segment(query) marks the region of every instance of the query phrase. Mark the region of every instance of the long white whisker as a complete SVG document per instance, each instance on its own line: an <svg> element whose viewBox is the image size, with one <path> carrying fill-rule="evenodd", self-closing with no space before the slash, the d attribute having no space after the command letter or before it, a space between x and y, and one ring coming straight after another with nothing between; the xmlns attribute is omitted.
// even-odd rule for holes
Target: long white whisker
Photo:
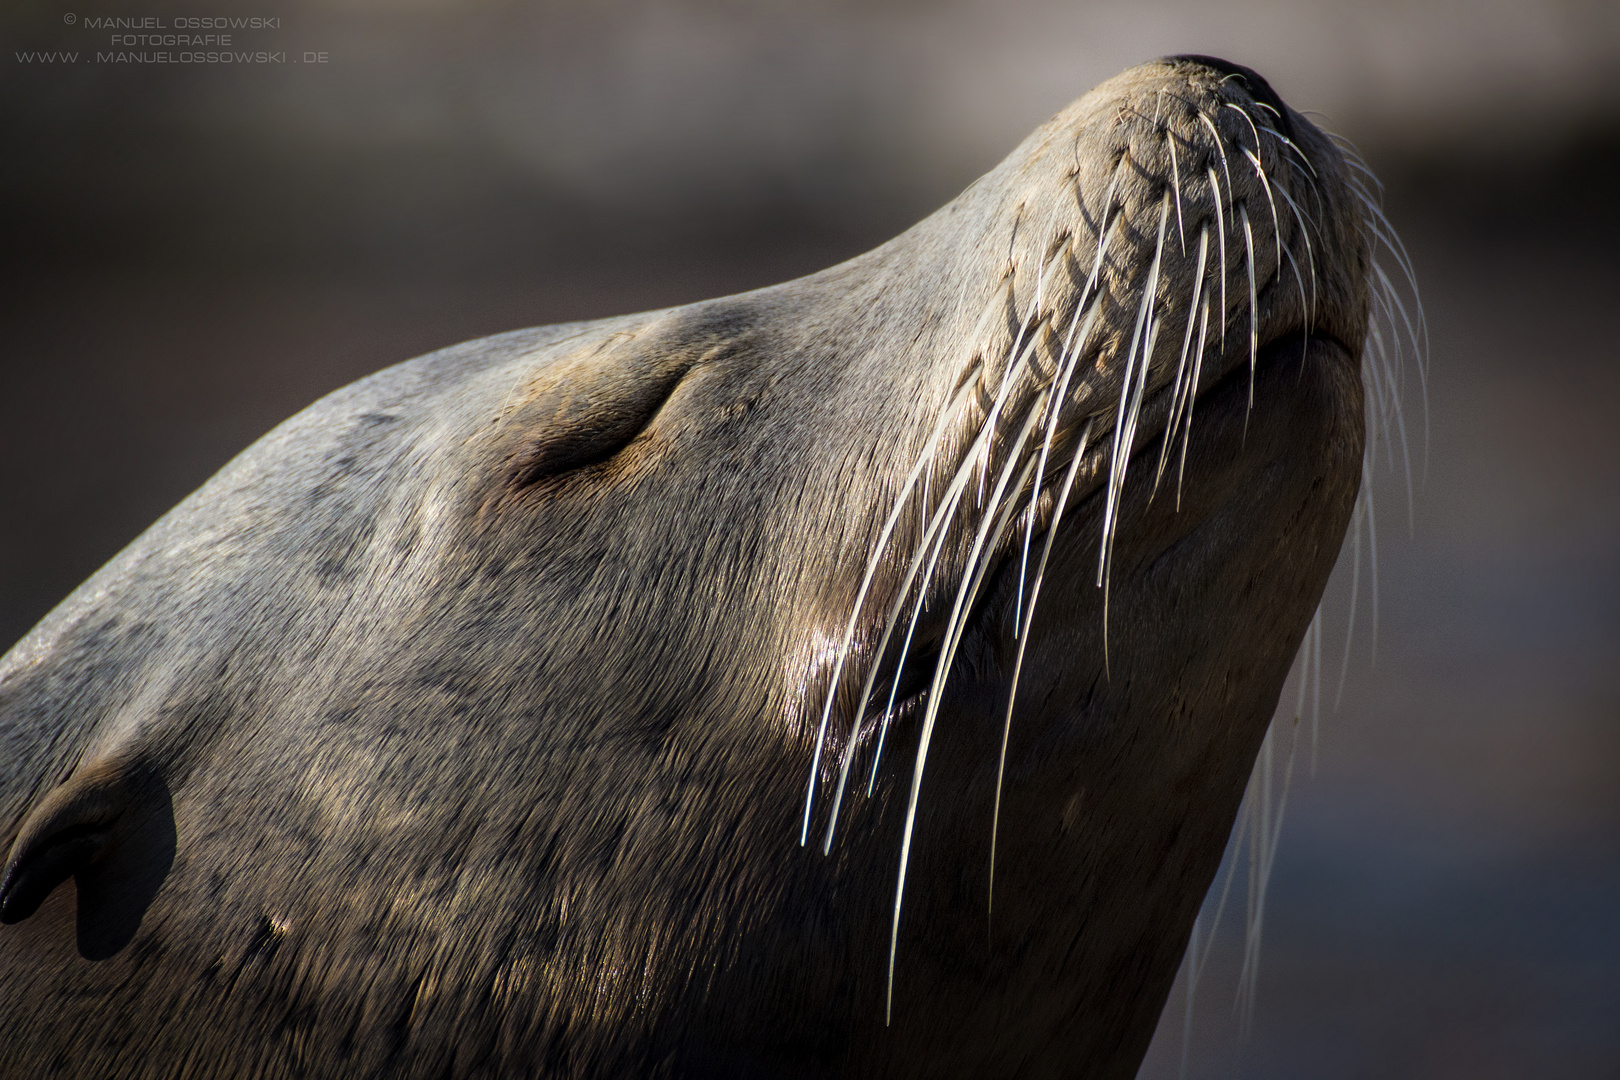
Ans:
<svg viewBox="0 0 1620 1080"><path fill-rule="evenodd" d="M1312 619L1311 630L1312 664L1312 777L1316 773L1322 666L1321 659L1322 637L1322 615L1320 602Z"/></svg>
<svg viewBox="0 0 1620 1080"><path fill-rule="evenodd" d="M1223 207L1217 175L1214 169L1210 166L1208 173L1217 221L1217 231L1221 264L1220 285L1220 318L1218 326L1220 340L1224 349L1227 314L1227 293L1226 282L1228 266L1228 259L1226 245L1226 228Z"/></svg>
<svg viewBox="0 0 1620 1080"><path fill-rule="evenodd" d="M1315 614L1313 620L1308 626L1298 654L1298 680L1295 714L1296 718L1305 715L1305 700L1309 684L1310 666L1312 655L1312 637L1316 624Z"/></svg>
<svg viewBox="0 0 1620 1080"><path fill-rule="evenodd" d="M1234 191L1227 156L1224 147L1224 140L1213 120L1206 114L1199 110L1198 117L1210 131L1215 140L1214 145L1222 163L1222 169L1227 181L1227 189L1229 193Z"/></svg>
<svg viewBox="0 0 1620 1080"><path fill-rule="evenodd" d="M831 711L839 683L853 640L855 629L870 586L903 508L915 487L918 477L930 464L948 423L967 398L979 370L977 362L949 404L942 412L920 455L907 477L869 557L839 649L822 714L809 778L804 819L801 834L801 847L807 842L810 819L813 807L814 791Z"/></svg>
<svg viewBox="0 0 1620 1080"><path fill-rule="evenodd" d="M899 686L899 676L909 655L916 628L925 606L926 591L931 581L948 532L941 529L928 548L928 561L919 585L918 593L911 607L911 614L895 667L895 674L888 699L881 714L878 737L869 774L866 793L868 797L872 795L889 726L892 719ZM891 612L883 641L885 645L900 612L903 608L906 593L902 593ZM950 506L953 514L962 493L958 490ZM875 675L869 675L869 682L875 679Z"/></svg>
<svg viewBox="0 0 1620 1080"><path fill-rule="evenodd" d="M1183 401L1184 393L1188 398L1197 391L1195 386L1183 388L1183 378L1194 329L1195 319L1202 293L1208 250L1208 231L1207 223L1200 233L1194 286L1186 320L1183 341L1177 364L1171 397L1171 404L1165 422L1165 436L1154 480L1155 494L1162 478L1178 426L1180 410L1191 401Z"/></svg>
<svg viewBox="0 0 1620 1080"><path fill-rule="evenodd" d="M1060 360L1063 371L1062 384L1053 404L1035 484L1037 495L1043 480L1045 464L1059 412L1066 397L1068 383L1091 332L1092 326L1101 309L1102 295L1099 285L1104 260L1114 229L1114 197L1125 162L1123 155L1116 162L1101 204L1100 217L1094 262L1076 304ZM1027 532L1020 560L1018 604L1021 608L1030 541L1033 533ZM1088 299L1093 302L1081 333L1080 343L1071 347L1081 311L1086 307ZM1084 202L1077 189L1077 196L1083 210ZM1030 521L1033 529L1033 512Z"/></svg>
<svg viewBox="0 0 1620 1080"><path fill-rule="evenodd" d="M842 762L827 844L830 850L831 833L851 765L854 740L864 715L881 660L918 570L926 553L933 549L927 571L919 588L911 626L913 630L927 593L927 586L939 554L941 537L957 507L968 480L976 468L986 467L994 434L994 418L1004 404L1013 382L1004 378L1000 393L952 479L901 581L897 596L874 654L872 664L857 701L857 711L850 728L851 740ZM895 669L902 670L912 637L910 629ZM890 710L885 711L879 738L880 750L894 700L891 693Z"/></svg>
<svg viewBox="0 0 1620 1080"><path fill-rule="evenodd" d="M1249 161L1261 183L1271 209L1277 252L1274 260L1280 269L1281 257L1280 225L1271 189L1271 184L1259 156L1262 148L1258 129L1252 117L1243 109L1232 103L1225 103L1224 107L1231 109L1239 114L1249 125L1255 142L1255 149L1252 153L1240 143L1234 143Z"/></svg>
<svg viewBox="0 0 1620 1080"><path fill-rule="evenodd" d="M1190 443L1193 409L1196 399L1206 341L1207 328L1209 320L1209 298L1206 291L1202 301L1199 329L1198 345L1195 354L1182 437L1182 446L1178 464L1177 487L1177 510L1179 513L1187 452Z"/></svg>
<svg viewBox="0 0 1620 1080"><path fill-rule="evenodd" d="M1036 467L1036 458L1032 456L1027 461L1000 501L996 523L989 533L989 541L971 576L971 582L964 610L971 611L990 567L989 554L999 550L1013 522L1020 516L1015 496L1027 489ZM1032 501L1025 509L1033 515L1033 494Z"/></svg>
<svg viewBox="0 0 1620 1080"><path fill-rule="evenodd" d="M1222 889L1206 940L1211 943L1215 940L1234 880L1238 862L1237 854L1242 848L1249 829L1249 820L1250 816L1247 812L1247 805L1255 793L1252 787L1245 794L1245 802L1239 813L1237 831L1231 841L1229 850L1233 853L1223 884ZM1200 980L1207 964L1212 950L1206 947L1204 956L1196 970L1196 975Z"/></svg>
<svg viewBox="0 0 1620 1080"><path fill-rule="evenodd" d="M1416 326L1406 312L1406 304L1401 302L1400 292L1376 259L1372 259L1372 270L1378 275L1385 308L1393 304L1406 328L1406 338L1413 348L1413 360L1417 367L1417 384L1422 391L1422 428L1424 432L1424 471L1429 465L1429 362L1426 355L1429 350L1429 325L1422 309L1422 297L1417 295L1417 281L1408 276L1408 282L1413 290L1413 300L1417 307ZM1389 314L1385 314L1390 324L1390 334L1395 335L1395 319ZM1411 483L1408 478L1408 496Z"/></svg>
<svg viewBox="0 0 1620 1080"><path fill-rule="evenodd" d="M1263 761L1261 827L1251 839L1251 852L1259 857L1251 863L1252 908L1246 935L1244 969L1240 979L1244 1033L1251 1029L1258 986L1258 972L1266 899L1291 783L1297 740L1298 719L1296 715L1292 726L1282 788L1275 811L1270 806L1273 737L1275 725L1268 731L1262 754Z"/></svg>
<svg viewBox="0 0 1620 1080"><path fill-rule="evenodd" d="M1400 399L1401 371L1406 368L1401 351L1400 325L1395 323L1395 314L1390 303L1388 279L1380 274L1381 282L1366 292L1376 309L1375 316L1382 314L1383 320L1390 328L1390 343L1395 354L1395 363L1390 363L1390 349L1386 344L1376 316L1368 322L1367 336L1375 346L1375 352L1382 363L1387 401L1380 397L1380 403L1394 418L1401 441L1401 461L1406 471L1406 525L1413 526L1413 468L1406 438L1406 417ZM1385 444L1388 448L1388 418L1385 418ZM1382 270L1375 258L1371 265L1376 270ZM1393 457L1389 468L1395 468Z"/></svg>
<svg viewBox="0 0 1620 1080"><path fill-rule="evenodd" d="M1385 379L1389 406L1393 413L1401 445L1406 484L1409 531L1414 528L1415 514L1413 503L1413 488L1407 434L1404 422L1404 414L1399 396L1397 372L1388 368L1386 355ZM1395 340L1396 353L1398 359L1400 344L1388 308L1387 299L1381 295L1381 290L1370 290L1370 295L1385 307L1386 318L1391 319L1392 335ZM1377 333L1377 327L1374 323L1369 329L1369 335L1375 337L1382 347L1382 335Z"/></svg>
<svg viewBox="0 0 1620 1080"><path fill-rule="evenodd" d="M1358 498L1351 524L1352 556L1352 576L1349 615L1340 673L1334 707L1335 711L1341 706L1352 644L1359 587L1361 560L1361 547L1360 536L1365 496L1370 489L1370 467L1364 457L1362 483L1362 498Z"/></svg>
<svg viewBox="0 0 1620 1080"><path fill-rule="evenodd" d="M880 662L898 617L898 613L925 552L930 548L926 537L949 520L948 515L954 512L963 485L975 466L987 469L990 444L994 436L997 420L1016 380L1016 375L1027 361L1030 352L1028 348L1021 355L1009 350L1009 360L993 403L979 432L952 480L951 488L943 498L923 542L919 545L901 585L895 607L891 612L857 705L857 711L850 728L852 744L841 766L833 822L836 822L836 809L846 785L853 745ZM809 823L813 809L814 782L819 772L819 763L833 696L829 695L812 764L812 772L801 836L801 845L807 843ZM846 642L840 652L840 658L835 668L834 686L841 671L868 582L864 583L850 625L846 630ZM917 604L924 604L926 597L926 586L919 589ZM888 720L886 712L879 741L880 747ZM868 580L876 561L876 555L869 561ZM970 378L964 382L962 392L966 391L974 381ZM903 666L905 654L903 649L897 672ZM1026 316L1022 325L1026 329L1032 316ZM1015 345L1024 333L1022 328ZM988 314L981 318L981 326ZM934 564L930 560L930 574Z"/></svg>
<svg viewBox="0 0 1620 1080"><path fill-rule="evenodd" d="M1239 148L1250 162L1260 180L1269 205L1273 221L1273 229L1276 253L1275 258L1276 267L1280 269L1282 254L1282 248L1280 236L1280 221L1278 217L1272 191L1272 186L1258 157L1250 152L1245 148Z"/></svg>
<svg viewBox="0 0 1620 1080"><path fill-rule="evenodd" d="M1390 253L1408 279L1409 284L1414 290L1414 296L1418 297L1415 273L1405 248L1375 200L1357 184L1352 181L1345 186L1363 206L1369 216L1361 220L1368 230Z"/></svg>
<svg viewBox="0 0 1620 1080"><path fill-rule="evenodd" d="M1302 168L1292 158L1283 158L1289 165L1301 178L1306 185L1318 206L1325 202L1313 177ZM1279 186L1279 191L1284 190Z"/></svg>
<svg viewBox="0 0 1620 1080"><path fill-rule="evenodd" d="M1225 342L1226 298L1225 280L1227 269L1227 261L1225 240L1226 230L1219 184L1215 182L1215 171L1210 167L1211 188L1214 200L1221 242L1220 246L1222 265L1222 315L1220 327L1223 347ZM1200 120L1209 130L1214 140L1214 148L1219 156L1226 181L1227 196L1232 200L1236 198L1223 138L1212 118L1199 110L1197 114Z"/></svg>
<svg viewBox="0 0 1620 1080"><path fill-rule="evenodd" d="M1172 164L1172 184L1174 194L1178 236L1182 255L1187 254L1182 206L1182 188L1180 176L1178 159L1175 148L1175 132L1166 129L1166 144L1169 150Z"/></svg>
<svg viewBox="0 0 1620 1080"><path fill-rule="evenodd" d="M1419 333L1400 298L1399 293L1379 262L1375 257L1371 262L1374 273L1378 277L1386 304L1393 306L1406 330L1407 340L1411 346L1415 362L1418 366L1421 376L1423 372L1423 347L1419 339ZM1392 315L1390 319L1393 333L1395 327ZM1421 323L1422 313L1420 309L1419 318Z"/></svg>
<svg viewBox="0 0 1620 1080"><path fill-rule="evenodd" d="M1384 186L1382 182L1372 170L1368 168L1358 149L1352 144L1338 136L1330 133L1330 137L1345 151L1344 162L1374 184L1381 196L1384 191Z"/></svg>
<svg viewBox="0 0 1620 1080"><path fill-rule="evenodd" d="M1046 538L1031 589L1027 608L1015 609L1019 624L1018 647L1011 679L1002 741L999 754L990 843L987 901L987 912L993 910L994 879L999 825L999 816L1012 718L1022 666L1038 597L1055 538L1075 480L1089 444L1095 418L1089 418L1064 477L1053 511ZM1030 515L1033 519L1033 495Z"/></svg>
<svg viewBox="0 0 1620 1080"><path fill-rule="evenodd" d="M1285 188L1279 186L1277 190L1288 204L1294 214L1300 235L1306 246L1308 267L1311 284L1311 296L1306 315L1306 329L1308 334L1317 308L1317 275L1314 251L1306 218L1298 205Z"/></svg>
<svg viewBox="0 0 1620 1080"><path fill-rule="evenodd" d="M1188 1072L1193 1014L1197 983L1196 975L1200 966L1199 957L1201 911L1195 918L1192 926L1186 958L1187 975L1179 1076L1179 1080L1186 1080Z"/></svg>
<svg viewBox="0 0 1620 1080"><path fill-rule="evenodd" d="M1030 306L1021 323L1018 333L1008 354L1009 360L996 396L995 403L986 421L987 428L993 433L1002 406L1017 374L1023 370L1036 344L1035 336L1031 336L1027 346L1023 346L1024 338L1032 324L1041 321L1044 279L1046 270L1053 257L1044 258L1037 271L1035 293ZM978 501L982 506L984 493L983 486L987 473L981 471ZM988 457L983 466L988 470ZM1052 246L1049 240L1048 249Z"/></svg>
<svg viewBox="0 0 1620 1080"><path fill-rule="evenodd" d="M880 764L886 734L899 687L899 674L903 666L903 659L909 650L922 606L917 602L913 610L901 652L901 663L897 669L882 716L879 735L870 770L866 794L871 796ZM1004 499L988 550L998 549L1015 517L1016 503L1011 499ZM853 740L847 749L839 786L822 852L829 853L833 837L833 824L836 820L855 745ZM972 607L988 568L988 560L981 560L973 578L968 608ZM923 581L924 590L932 574L945 534L941 533ZM1011 490L1022 490L1033 470L1034 462L1032 457Z"/></svg>
<svg viewBox="0 0 1620 1080"><path fill-rule="evenodd" d="M912 613L905 639L895 666L896 682L881 718L879 738L874 760L874 775L893 710L894 694L909 651L914 631L924 607L928 589L949 532L948 524L954 516L974 467L974 460L971 456L959 469L929 524L906 571L873 655L873 660L857 700L856 712L840 766L840 771L823 848L824 854L829 852L834 830L854 755L856 739L881 663L901 611L905 608L913 580L918 580L917 592L912 604ZM927 564L920 579L915 576L925 557Z"/></svg>
<svg viewBox="0 0 1620 1080"><path fill-rule="evenodd" d="M1374 259L1373 263L1391 302L1399 309L1411 339L1419 376L1424 413L1424 467L1426 472L1428 462L1429 416L1427 359L1429 347L1429 333L1421 296L1412 262L1402 242L1375 201L1360 185L1352 182L1348 186L1370 215L1362 221L1372 236L1391 253L1411 289L1416 310L1416 324L1406 317L1405 305L1400 302L1397 291Z"/></svg>
<svg viewBox="0 0 1620 1080"><path fill-rule="evenodd" d="M910 850L914 834L917 807L930 743L945 683L965 622L964 606L971 588L972 571L976 564L991 524L991 513L986 513L977 531L965 565L967 569L946 625L919 736L918 748L903 829L901 855L894 903L886 1001L886 1024L892 1017L892 1003L899 925ZM1031 408L1020 432L1007 452L1007 463L1003 468L990 502L992 510L998 506L1014 467L1036 423L1040 408Z"/></svg>
<svg viewBox="0 0 1620 1080"><path fill-rule="evenodd" d="M1038 325L1044 314L1044 293L1046 274L1064 245L1049 239L1043 253L1043 258L1037 270L1035 290L1031 305L1022 322L1016 339L1009 353L1010 357L1017 356L1025 335L1032 325ZM1003 379L1003 387L1007 385L1014 376L1015 366L1010 363Z"/></svg>
<svg viewBox="0 0 1620 1080"><path fill-rule="evenodd" d="M1101 308L1101 296L1099 293L1089 307L1077 344L1073 339L1080 312L1079 301L1062 351L1060 380L1057 391L1053 398L1034 482L1034 490L1038 494L1044 481L1045 470L1063 403L1066 399L1069 385ZM1036 516L1031 513L1022 548L1015 610L1022 610L1028 558ZM1086 292L1090 293L1091 285L1088 281Z"/></svg>
<svg viewBox="0 0 1620 1080"><path fill-rule="evenodd" d="M1246 244L1249 296L1250 380L1248 398L1248 410L1253 409L1258 347L1258 313L1253 240L1251 224L1246 209L1246 203L1240 203L1238 209ZM1244 421L1246 430L1247 416Z"/></svg>
<svg viewBox="0 0 1620 1080"><path fill-rule="evenodd" d="M1374 429L1375 436L1381 431L1389 467L1394 470L1393 447L1394 442L1390 426L1393 410L1387 400L1386 382L1393 378L1382 332L1377 323L1371 322L1368 331L1369 352L1364 365L1365 375L1372 385L1375 424ZM1371 443L1367 451L1371 455L1376 456L1376 443Z"/></svg>
<svg viewBox="0 0 1620 1080"><path fill-rule="evenodd" d="M1379 280L1379 292L1385 305L1385 315L1390 323L1390 334L1395 335L1398 341L1401 324L1406 326L1406 341L1413 351L1413 360L1422 374L1422 346L1417 339L1417 330L1406 310L1406 304L1401 302L1401 295L1379 261L1372 259L1372 270ZM1402 321L1396 326L1395 315L1399 313Z"/></svg>
<svg viewBox="0 0 1620 1080"><path fill-rule="evenodd" d="M1102 615L1102 640L1105 677L1109 671L1109 617L1111 594L1111 568L1126 475L1161 322L1156 316L1157 284L1162 261L1168 208L1167 200L1162 205L1154 258L1143 294L1137 327L1132 339L1131 358L1135 357L1138 342L1142 342L1140 363L1136 366L1137 374L1133 387L1130 376L1131 363L1128 359L1126 375L1121 388L1121 410L1125 420L1122 433L1116 421L1115 453L1112 458L1108 494L1110 512L1105 514L1099 570L1100 586L1103 590Z"/></svg>
<svg viewBox="0 0 1620 1080"><path fill-rule="evenodd" d="M1252 989L1251 977L1257 913L1259 908L1260 868L1264 860L1264 848L1269 836L1271 761L1275 728L1269 725L1251 775L1251 788L1257 796L1250 801L1251 828L1249 833L1244 963L1239 979L1239 987L1234 1009L1240 1020L1240 1032L1245 1039L1249 1036L1251 1017L1248 1000Z"/></svg>
<svg viewBox="0 0 1620 1080"><path fill-rule="evenodd" d="M1369 547L1370 594L1372 615L1370 633L1370 661L1376 663L1377 639L1379 620L1378 563L1377 555L1376 522L1373 492L1369 483L1366 492L1366 516Z"/></svg>
<svg viewBox="0 0 1620 1080"><path fill-rule="evenodd" d="M1270 134L1287 148L1293 151L1309 171L1310 177L1318 178L1319 174L1308 156L1292 139L1278 130L1268 125L1260 125L1260 129Z"/></svg>
<svg viewBox="0 0 1620 1080"><path fill-rule="evenodd" d="M1097 586L1104 587L1116 515L1128 461L1135 418L1140 405L1139 386L1145 383L1145 376L1150 358L1146 353L1152 313L1155 301L1169 207L1167 195L1161 202L1161 212L1155 256L1141 294L1124 371L1122 375L1119 401L1113 434L1109 481L1102 532L1102 548L1099 559ZM1137 360L1139 353L1143 355L1139 376Z"/></svg>
<svg viewBox="0 0 1620 1080"><path fill-rule="evenodd" d="M1306 301L1304 281L1292 252L1288 249L1282 249L1295 279L1302 309L1306 307ZM1305 361L1309 346L1310 326L1310 314L1307 308L1303 314L1302 364Z"/></svg>

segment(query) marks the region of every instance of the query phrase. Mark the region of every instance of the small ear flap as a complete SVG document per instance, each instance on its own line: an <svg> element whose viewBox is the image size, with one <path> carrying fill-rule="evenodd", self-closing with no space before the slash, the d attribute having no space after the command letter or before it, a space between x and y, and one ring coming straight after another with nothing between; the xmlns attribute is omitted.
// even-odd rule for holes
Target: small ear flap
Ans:
<svg viewBox="0 0 1620 1080"><path fill-rule="evenodd" d="M0 880L0 923L16 923L31 916L57 885L105 856L133 817L140 817L143 784L138 775L114 762L103 762L84 769L51 792L28 817L15 840Z"/></svg>

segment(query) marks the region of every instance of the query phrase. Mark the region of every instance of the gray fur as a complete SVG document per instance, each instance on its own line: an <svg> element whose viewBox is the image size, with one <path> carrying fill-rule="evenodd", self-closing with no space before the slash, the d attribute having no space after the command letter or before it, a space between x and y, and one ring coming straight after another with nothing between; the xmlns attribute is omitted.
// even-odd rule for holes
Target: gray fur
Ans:
<svg viewBox="0 0 1620 1080"><path fill-rule="evenodd" d="M346 1077L1131 1076L1145 1051L1291 662L1337 554L1362 479L1363 415L1358 363L1367 329L1372 230L1338 148L1242 69L1186 58L1133 68L1060 113L953 203L874 252L798 281L679 309L501 335L423 356L333 393L253 445L82 586L0 662L0 836L11 848L1 885L0 1005L9 1022L6 1051L27 1075ZM888 740L870 792L839 774L873 759L880 734ZM993 917L986 871L997 812ZM1153 495L1169 461L1178 494Z"/></svg>

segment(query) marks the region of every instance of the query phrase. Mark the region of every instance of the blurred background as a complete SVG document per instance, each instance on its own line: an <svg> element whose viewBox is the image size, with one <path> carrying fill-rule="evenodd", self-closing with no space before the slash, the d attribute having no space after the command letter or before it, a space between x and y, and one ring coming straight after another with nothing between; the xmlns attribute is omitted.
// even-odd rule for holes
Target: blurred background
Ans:
<svg viewBox="0 0 1620 1080"><path fill-rule="evenodd" d="M1252 1034L1243 1040L1233 1006L1241 960L1242 896L1211 949L1189 1021L1178 986L1141 1076L1194 1077L1620 1077L1620 367L1613 321L1620 307L1620 4L1605 2L1149 0L1078 2L447 0L10 1L0 12L0 649L9 645L82 579L250 441L321 394L381 367L475 335L699 300L813 271L884 241L949 199L1067 101L1129 64L1176 51L1218 54L1260 69L1289 103L1359 143L1388 186L1387 212L1412 251L1432 332L1427 469L1419 452L1411 520L1400 466L1379 469L1379 618L1374 658L1364 592L1341 706L1322 717L1316 772L1298 765L1269 894ZM266 62L184 66L116 60L160 47L115 41L99 19L261 16L274 25L231 33L226 51L270 53ZM1326 606L1327 704L1333 700L1349 605L1340 579ZM1422 401L1411 382L1407 408L1420 444Z"/></svg>

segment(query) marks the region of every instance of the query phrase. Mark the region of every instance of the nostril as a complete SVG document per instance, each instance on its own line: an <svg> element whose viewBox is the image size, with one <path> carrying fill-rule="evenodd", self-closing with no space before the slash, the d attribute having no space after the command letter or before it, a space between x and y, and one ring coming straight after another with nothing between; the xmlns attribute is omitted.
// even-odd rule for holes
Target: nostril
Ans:
<svg viewBox="0 0 1620 1080"><path fill-rule="evenodd" d="M1234 76L1241 79L1253 99L1268 106L1275 111L1282 133L1292 140L1295 136L1286 106L1266 79L1250 68L1219 58L1197 54L1182 54L1164 58L1164 62L1197 64L1225 76Z"/></svg>

